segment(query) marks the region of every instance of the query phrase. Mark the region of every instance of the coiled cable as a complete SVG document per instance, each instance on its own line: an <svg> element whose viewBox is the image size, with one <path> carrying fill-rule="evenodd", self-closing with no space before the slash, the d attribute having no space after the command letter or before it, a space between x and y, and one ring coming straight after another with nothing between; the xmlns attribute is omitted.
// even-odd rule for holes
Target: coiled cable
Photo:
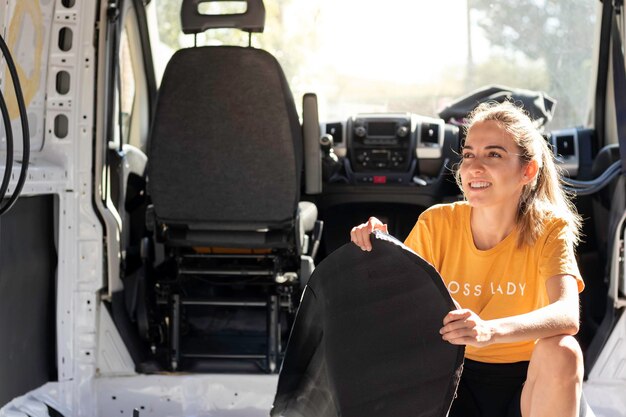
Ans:
<svg viewBox="0 0 626 417"><path fill-rule="evenodd" d="M9 49L3 37L0 35L0 49L6 61L11 77L14 88L21 123L23 140L23 150L20 173L16 186L6 203L1 204L4 200L11 174L13 162L13 140L12 129L6 103L3 96L0 102L0 109L7 134L7 164L0 190L0 215L4 214L14 205L22 190L26 180L30 157L30 136L25 103L16 67ZM10 146L9 150L9 137L11 137Z"/></svg>

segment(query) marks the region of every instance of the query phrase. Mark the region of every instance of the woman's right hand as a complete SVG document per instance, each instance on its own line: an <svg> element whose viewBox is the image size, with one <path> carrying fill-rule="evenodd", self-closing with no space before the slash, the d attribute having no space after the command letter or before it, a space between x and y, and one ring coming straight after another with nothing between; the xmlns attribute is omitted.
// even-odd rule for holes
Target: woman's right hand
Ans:
<svg viewBox="0 0 626 417"><path fill-rule="evenodd" d="M370 217L367 222L352 228L350 233L351 241L365 251L371 251L372 247L370 238L370 234L376 230L380 230L388 234L388 229L386 224L384 224L378 219L374 217Z"/></svg>

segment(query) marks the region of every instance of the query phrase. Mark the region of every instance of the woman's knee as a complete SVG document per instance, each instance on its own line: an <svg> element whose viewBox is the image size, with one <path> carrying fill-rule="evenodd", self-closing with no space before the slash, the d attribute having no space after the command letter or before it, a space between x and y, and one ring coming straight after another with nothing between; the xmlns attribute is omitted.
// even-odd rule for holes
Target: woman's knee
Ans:
<svg viewBox="0 0 626 417"><path fill-rule="evenodd" d="M561 375L561 376L569 374L577 377L577 379L581 379L583 372L583 358L581 349L574 336L555 336L539 340L536 345L531 358L531 364L539 365L544 371L550 371Z"/></svg>

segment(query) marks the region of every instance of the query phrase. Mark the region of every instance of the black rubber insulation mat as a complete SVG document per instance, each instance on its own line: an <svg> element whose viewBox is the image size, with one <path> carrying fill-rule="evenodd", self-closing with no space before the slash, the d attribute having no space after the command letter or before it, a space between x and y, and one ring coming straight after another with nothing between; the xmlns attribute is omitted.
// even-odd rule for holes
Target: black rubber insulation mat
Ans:
<svg viewBox="0 0 626 417"><path fill-rule="evenodd" d="M381 416L446 417L455 393L462 370L464 347L452 345L442 340L439 332L444 316L456 307L442 280L433 267L393 237L376 231L372 236L372 252L364 252L352 243L340 247L317 266L305 290L290 337L279 378L272 416L299 417L358 417Z"/></svg>

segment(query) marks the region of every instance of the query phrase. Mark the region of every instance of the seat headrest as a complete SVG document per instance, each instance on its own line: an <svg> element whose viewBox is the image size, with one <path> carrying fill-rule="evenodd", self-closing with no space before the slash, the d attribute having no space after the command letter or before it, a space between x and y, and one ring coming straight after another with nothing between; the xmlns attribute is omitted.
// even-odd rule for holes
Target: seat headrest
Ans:
<svg viewBox="0 0 626 417"><path fill-rule="evenodd" d="M247 8L244 13L221 15L211 15L201 14L198 9L199 4L223 0L183 0L181 11L181 21L183 33L188 34L202 33L206 30L216 28L237 28L249 32L263 32L265 20L265 9L262 0L237 0L246 2Z"/></svg>

